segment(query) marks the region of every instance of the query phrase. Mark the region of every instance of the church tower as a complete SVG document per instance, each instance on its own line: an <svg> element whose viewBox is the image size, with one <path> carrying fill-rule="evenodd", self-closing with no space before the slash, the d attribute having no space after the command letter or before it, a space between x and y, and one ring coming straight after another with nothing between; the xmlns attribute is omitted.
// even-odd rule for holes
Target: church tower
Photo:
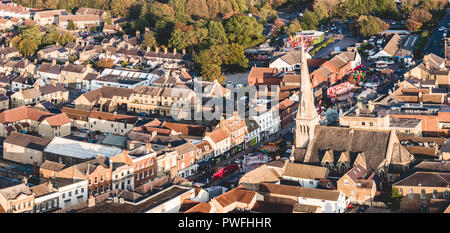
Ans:
<svg viewBox="0 0 450 233"><path fill-rule="evenodd" d="M315 126L319 124L320 117L317 112L314 102L313 90L309 75L307 61L303 41L302 39L301 54L301 92L299 96L299 105L296 120L295 147L296 148L307 148L309 141L313 139Z"/></svg>

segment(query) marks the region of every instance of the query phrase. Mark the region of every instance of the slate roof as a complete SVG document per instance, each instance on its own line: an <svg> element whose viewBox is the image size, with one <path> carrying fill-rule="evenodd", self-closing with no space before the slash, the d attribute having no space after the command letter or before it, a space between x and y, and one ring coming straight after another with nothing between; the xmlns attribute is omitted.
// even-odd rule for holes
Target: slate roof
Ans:
<svg viewBox="0 0 450 233"><path fill-rule="evenodd" d="M315 189L296 186L285 185L277 184L266 183L262 183L259 187L258 192L265 193L281 194L284 195L296 197L304 197L314 199L337 201L340 195L340 192L331 190Z"/></svg>
<svg viewBox="0 0 450 233"><path fill-rule="evenodd" d="M413 186L434 187L450 187L450 173L428 172L421 172L419 171L393 184L396 186Z"/></svg>

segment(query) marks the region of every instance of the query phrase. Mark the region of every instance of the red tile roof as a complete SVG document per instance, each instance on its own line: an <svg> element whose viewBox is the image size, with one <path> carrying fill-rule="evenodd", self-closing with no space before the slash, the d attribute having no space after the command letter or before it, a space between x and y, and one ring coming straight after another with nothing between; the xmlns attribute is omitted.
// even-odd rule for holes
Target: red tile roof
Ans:
<svg viewBox="0 0 450 233"><path fill-rule="evenodd" d="M47 121L52 127L60 126L71 122L71 120L65 113L61 113L50 117L48 117L43 121Z"/></svg>

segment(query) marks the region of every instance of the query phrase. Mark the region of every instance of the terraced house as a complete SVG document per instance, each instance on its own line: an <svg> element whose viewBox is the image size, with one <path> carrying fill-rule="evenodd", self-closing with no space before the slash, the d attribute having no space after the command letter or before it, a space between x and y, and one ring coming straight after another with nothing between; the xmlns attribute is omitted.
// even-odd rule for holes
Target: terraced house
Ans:
<svg viewBox="0 0 450 233"><path fill-rule="evenodd" d="M111 164L126 164L131 166L134 177L132 181L126 183L126 188L133 182L134 186L132 187L137 187L143 184L148 182L157 176L157 163L156 158L157 154L151 147L148 142L147 144L134 149L129 151L125 150L121 153L110 158Z"/></svg>
<svg viewBox="0 0 450 233"><path fill-rule="evenodd" d="M83 88L82 87L83 80L86 75L92 71L92 69L90 66L86 66L71 64L67 64L69 62L66 62L66 64L63 68L61 71L61 75L60 78L59 83L63 84L65 87L69 87L79 89Z"/></svg>
<svg viewBox="0 0 450 233"><path fill-rule="evenodd" d="M11 98L12 107L17 107L27 105L35 105L42 102L50 102L57 105L68 102L69 96L69 91L61 84L57 83L55 84L50 84L43 86L36 85L31 88L23 90L21 89L17 92L12 95Z"/></svg>
<svg viewBox="0 0 450 233"><path fill-rule="evenodd" d="M103 86L103 87L83 94L76 99L75 100L75 108L83 110L93 110L107 112L113 112L119 109L127 109L127 106L130 102L130 98L133 91L132 89Z"/></svg>

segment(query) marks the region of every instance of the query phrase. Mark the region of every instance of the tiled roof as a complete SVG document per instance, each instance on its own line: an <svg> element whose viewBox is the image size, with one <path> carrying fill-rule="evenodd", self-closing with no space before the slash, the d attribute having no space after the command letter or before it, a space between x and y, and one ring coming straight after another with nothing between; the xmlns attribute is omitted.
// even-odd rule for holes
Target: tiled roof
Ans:
<svg viewBox="0 0 450 233"><path fill-rule="evenodd" d="M209 136L215 144L216 143L217 143L231 136L230 135L228 132L221 128L216 128L216 129L212 131L209 135Z"/></svg>
<svg viewBox="0 0 450 233"><path fill-rule="evenodd" d="M52 171L57 172L61 170L65 167L65 164L55 162L47 160L40 166L40 169L44 169Z"/></svg>
<svg viewBox="0 0 450 233"><path fill-rule="evenodd" d="M54 114L48 112L42 111L25 106L21 106L16 108L7 110L0 113L0 123L3 123L1 124L16 122L22 120L28 119L36 121L41 121L47 117L54 115Z"/></svg>
<svg viewBox="0 0 450 233"><path fill-rule="evenodd" d="M281 194L284 195L296 197L304 197L314 199L337 201L340 195L340 192L331 190L327 190L307 188L303 187L286 185L266 183L262 183L259 187L258 192L265 193Z"/></svg>
<svg viewBox="0 0 450 233"><path fill-rule="evenodd" d="M135 124L138 120L140 118L133 116L118 114L111 113L96 111L91 111L90 115L89 113L89 118L105 120L117 122L121 122L129 124Z"/></svg>
<svg viewBox="0 0 450 233"><path fill-rule="evenodd" d="M14 145L23 147L37 150L41 151L50 143L50 139L42 138L30 135L18 133L16 132L12 132L4 141L4 143L8 143Z"/></svg>
<svg viewBox="0 0 450 233"><path fill-rule="evenodd" d="M169 122L165 121L161 126L172 130L180 133L187 136L201 137L205 134L207 127L200 125L195 125L179 123Z"/></svg>
<svg viewBox="0 0 450 233"><path fill-rule="evenodd" d="M71 120L65 113L61 113L50 117L48 117L43 121L47 121L52 127L60 126L71 122Z"/></svg>
<svg viewBox="0 0 450 233"><path fill-rule="evenodd" d="M247 190L237 187L215 198L216 201L223 207L229 206L230 205L236 202L244 203L248 204L252 201L256 194L256 192Z"/></svg>
<svg viewBox="0 0 450 233"><path fill-rule="evenodd" d="M283 176L287 176L291 177L307 179L323 179L327 178L327 175L328 169L325 167L308 165L304 164L292 163L288 163L285 168Z"/></svg>
<svg viewBox="0 0 450 233"><path fill-rule="evenodd" d="M256 67L252 67L252 68L248 76L249 78L258 77L272 77L276 74L278 73L278 69L276 68L257 67Z"/></svg>

